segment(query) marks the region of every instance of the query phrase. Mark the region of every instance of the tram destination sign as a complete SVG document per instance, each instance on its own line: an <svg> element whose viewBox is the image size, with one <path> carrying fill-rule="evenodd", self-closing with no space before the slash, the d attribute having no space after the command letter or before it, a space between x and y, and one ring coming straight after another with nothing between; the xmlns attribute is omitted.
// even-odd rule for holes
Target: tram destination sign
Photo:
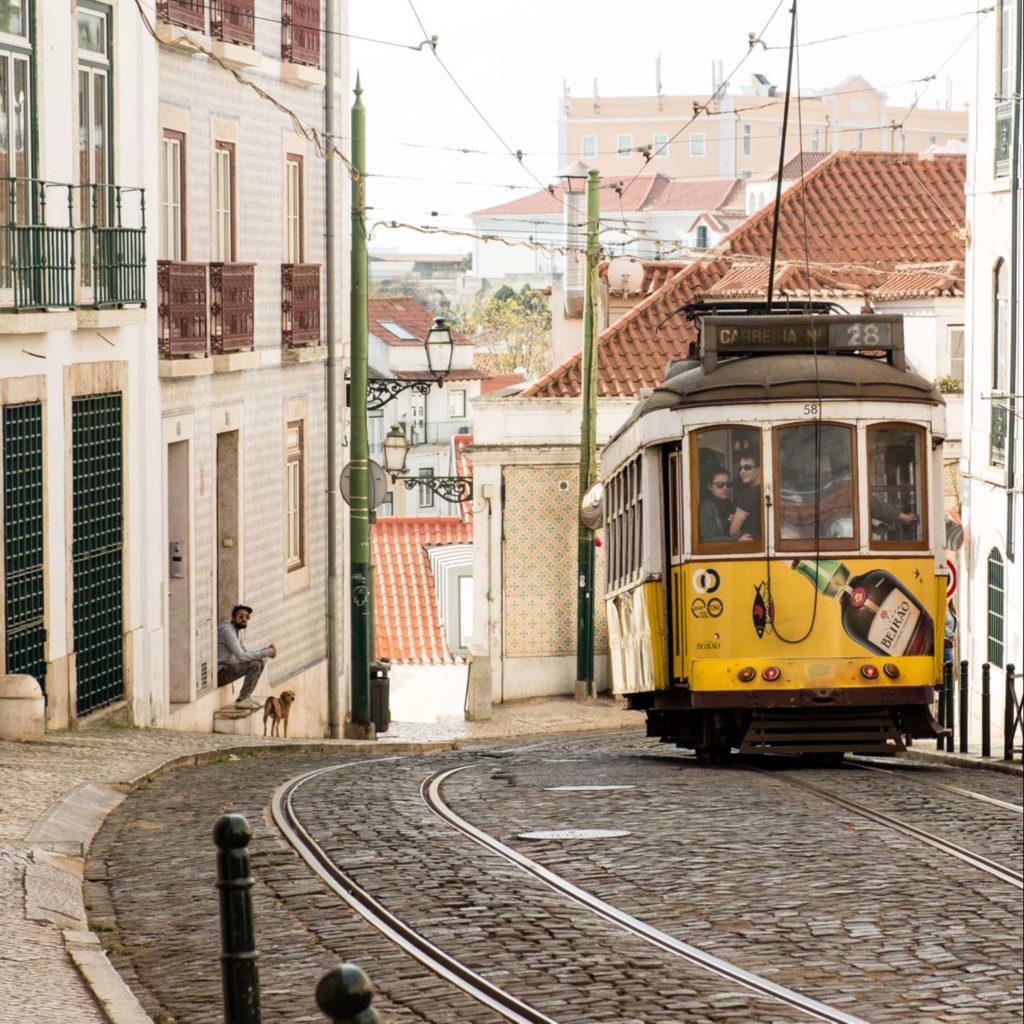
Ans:
<svg viewBox="0 0 1024 1024"><path fill-rule="evenodd" d="M718 363L718 358L745 355L791 353L820 355L858 352L883 352L895 366L903 361L903 334L902 317L882 314L830 316L798 315L708 316L702 320L701 339L706 371Z"/></svg>

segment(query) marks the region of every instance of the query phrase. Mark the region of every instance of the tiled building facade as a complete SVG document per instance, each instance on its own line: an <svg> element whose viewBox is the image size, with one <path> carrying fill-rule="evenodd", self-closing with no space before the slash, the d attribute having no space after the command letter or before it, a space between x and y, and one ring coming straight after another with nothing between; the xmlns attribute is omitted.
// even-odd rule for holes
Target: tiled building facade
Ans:
<svg viewBox="0 0 1024 1024"><path fill-rule="evenodd" d="M159 252L163 514L166 585L168 724L209 730L217 711L237 696L238 687L217 687L216 629L237 601L255 608L246 639L252 648L275 642L278 652L257 688L257 699L286 686L299 694L291 724L292 735L323 735L327 727L326 304L324 272L325 164L313 140L300 134L292 118L234 77L217 58L274 96L303 126L323 131L324 86L324 5L285 0L257 0L247 16L224 27L203 5L171 0L160 8L160 115L149 131L161 154ZM339 274L348 275L341 242L347 229L348 177L335 159ZM345 47L337 36L335 104L340 124L347 115ZM338 348L347 319L347 303L337 302ZM217 728L251 729L248 720ZM347 291L341 278L335 283L339 297ZM188 52L191 39L205 52Z"/></svg>

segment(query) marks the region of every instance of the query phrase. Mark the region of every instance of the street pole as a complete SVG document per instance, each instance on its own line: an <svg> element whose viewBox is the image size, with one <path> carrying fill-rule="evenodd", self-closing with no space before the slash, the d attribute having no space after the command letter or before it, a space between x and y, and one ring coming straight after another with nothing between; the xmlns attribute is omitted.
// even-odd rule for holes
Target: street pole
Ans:
<svg viewBox="0 0 1024 1024"><path fill-rule="evenodd" d="M367 291L368 266L365 223L365 118L360 80L358 73L351 116L352 179L351 334L350 398L350 479L351 495L349 503L350 536L351 636L351 717L344 730L346 738L376 739L370 716L369 571L369 457L367 429L368 326Z"/></svg>
<svg viewBox="0 0 1024 1024"><path fill-rule="evenodd" d="M598 362L594 336L596 285L600 209L599 192L600 178L598 169L589 169L587 181L586 269L584 285L583 342L581 377L581 393L582 401L579 492L579 503L596 480L596 413ZM576 697L594 698L595 694L594 677L594 591L595 559L593 531L585 526L578 510L578 596Z"/></svg>
<svg viewBox="0 0 1024 1024"><path fill-rule="evenodd" d="M337 400L335 222L335 165L332 153L335 135L334 25L336 0L326 0L326 62L325 133L328 151L325 167L325 194L326 206L325 229L325 278L327 327L326 406L327 477L326 486L328 563L327 600L328 681L328 736L335 739L341 737L341 698L339 677L341 666L338 619L339 596L337 554L337 491L338 483L337 448Z"/></svg>

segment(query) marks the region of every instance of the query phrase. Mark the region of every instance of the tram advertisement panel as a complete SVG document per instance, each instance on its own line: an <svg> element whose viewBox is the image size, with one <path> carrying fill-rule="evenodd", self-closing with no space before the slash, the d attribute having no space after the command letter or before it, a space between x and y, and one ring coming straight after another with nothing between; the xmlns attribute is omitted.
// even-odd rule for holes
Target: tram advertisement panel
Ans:
<svg viewBox="0 0 1024 1024"><path fill-rule="evenodd" d="M689 659L899 658L934 657L936 584L933 560L926 558L816 558L812 555L802 558L741 561L701 561L682 565L684 602L681 612Z"/></svg>

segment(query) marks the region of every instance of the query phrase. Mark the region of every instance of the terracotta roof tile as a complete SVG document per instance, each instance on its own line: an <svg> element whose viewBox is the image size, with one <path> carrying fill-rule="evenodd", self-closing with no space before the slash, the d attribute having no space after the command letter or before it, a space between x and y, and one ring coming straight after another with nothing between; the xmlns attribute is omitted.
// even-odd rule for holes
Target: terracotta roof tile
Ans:
<svg viewBox="0 0 1024 1024"><path fill-rule="evenodd" d="M778 268L798 283L801 265L811 264L813 287L866 294L885 284L907 286L909 278L896 282L889 277L903 264L945 264L963 261L965 253L965 158L961 155L940 155L924 158L909 154L838 152L817 164L801 181L782 196L778 240L778 261L795 269ZM695 338L695 327L674 313L685 303L707 293L735 267L765 261L770 256L773 212L771 204L744 221L702 260L676 272L664 285L600 334L598 341L599 377L598 394L603 397L630 396L661 382L668 359L685 355ZM522 397L577 397L580 392L580 355L576 354L522 392ZM927 278L925 296L936 286L934 275Z"/></svg>
<svg viewBox="0 0 1024 1024"><path fill-rule="evenodd" d="M951 296L960 297L965 295L965 270L963 261L955 261L928 268L917 266L906 268L898 268L869 293L874 301L897 301L909 298Z"/></svg>
<svg viewBox="0 0 1024 1024"><path fill-rule="evenodd" d="M423 343L435 317L429 309L414 299L405 297L377 298L368 300L368 317L369 331L387 345L399 346ZM415 342L395 335L384 323L394 323L415 337ZM472 345L473 341L453 329L452 336L457 345Z"/></svg>
<svg viewBox="0 0 1024 1024"><path fill-rule="evenodd" d="M499 390L525 383L528 380L524 374L515 372L508 373L496 374L481 382L481 394L487 394Z"/></svg>
<svg viewBox="0 0 1024 1024"><path fill-rule="evenodd" d="M452 657L438 611L434 579L431 571L427 548L435 545L472 544L472 526L456 517L386 517L378 520L371 529L371 541L375 571L375 635L377 656L394 662L421 664L452 664L461 660Z"/></svg>

